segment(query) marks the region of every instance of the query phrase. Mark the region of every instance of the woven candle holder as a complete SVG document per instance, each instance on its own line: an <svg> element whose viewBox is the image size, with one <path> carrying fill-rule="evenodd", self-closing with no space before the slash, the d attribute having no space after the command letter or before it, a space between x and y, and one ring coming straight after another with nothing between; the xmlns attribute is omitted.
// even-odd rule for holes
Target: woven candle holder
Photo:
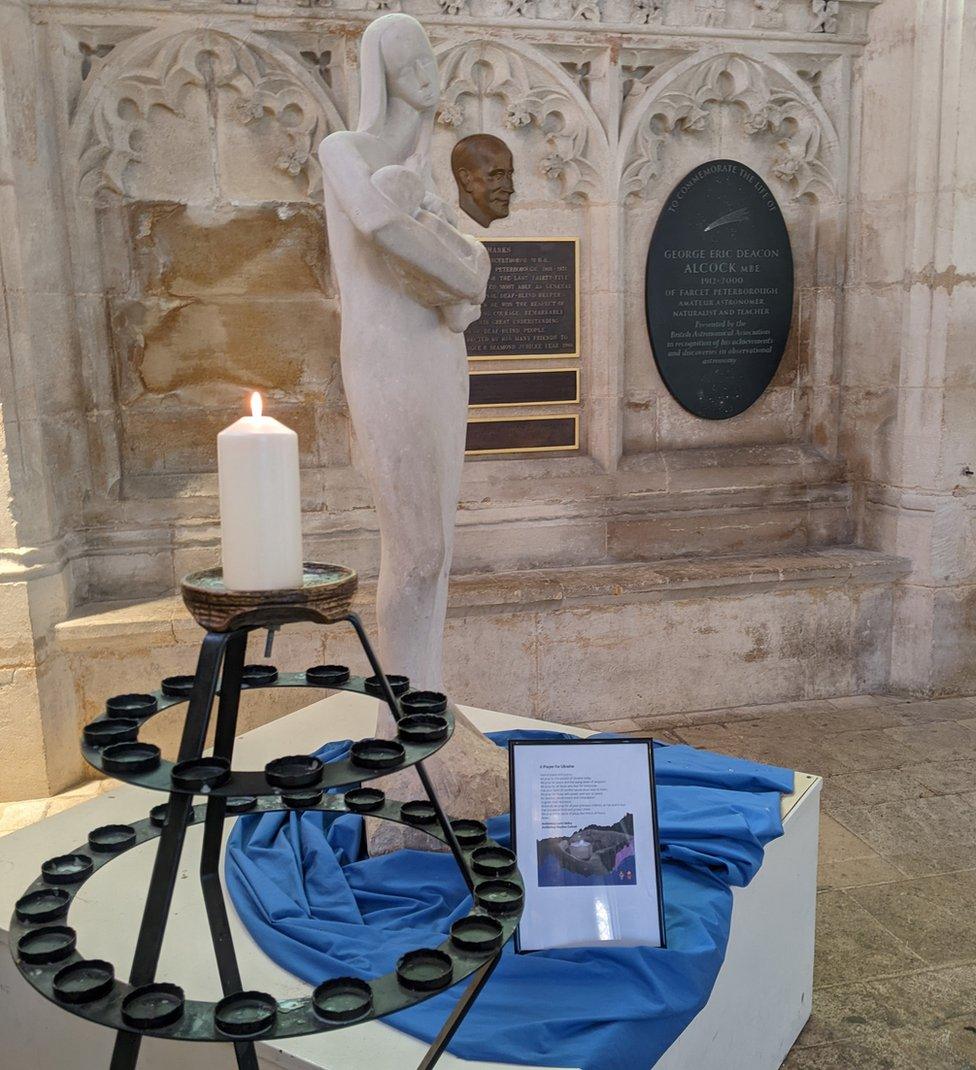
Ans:
<svg viewBox="0 0 976 1070"><path fill-rule="evenodd" d="M344 566L310 562L304 564L303 587L293 589L253 591L228 590L224 585L221 568L210 569L188 574L180 585L185 605L197 623L209 631L224 632L243 627L259 627L298 621L310 621L322 624L331 624L343 619L349 612L358 583L357 572Z"/></svg>

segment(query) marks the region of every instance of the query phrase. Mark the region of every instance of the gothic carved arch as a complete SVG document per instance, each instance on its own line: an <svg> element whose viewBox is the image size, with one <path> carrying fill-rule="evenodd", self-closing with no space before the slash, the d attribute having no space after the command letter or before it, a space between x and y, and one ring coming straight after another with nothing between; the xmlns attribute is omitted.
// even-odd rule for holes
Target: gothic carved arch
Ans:
<svg viewBox="0 0 976 1070"><path fill-rule="evenodd" d="M443 45L437 50L443 89L437 122L464 134L471 99L495 97L505 106L505 124L517 136L540 133L545 147L538 164L540 172L555 184L563 198L574 201L604 196L610 156L606 133L589 101L563 69L539 51L521 43L488 39Z"/></svg>
<svg viewBox="0 0 976 1070"><path fill-rule="evenodd" d="M183 98L188 88L232 89L237 95L236 120L245 125L266 117L272 119L280 130L279 147L273 166L304 181L308 195L314 197L322 187L316 148L325 135L345 125L327 93L298 61L259 35L238 36L227 29L154 30L118 47L84 91L71 126L71 141L79 191L93 193L105 189L126 195L126 168L142 159L142 147L154 108L164 108L179 117Z"/></svg>
<svg viewBox="0 0 976 1070"><path fill-rule="evenodd" d="M839 139L829 116L812 92L789 68L768 56L758 58L740 51L689 59L669 71L627 118L621 135L618 177L620 198L641 198L662 170L663 154L673 133L703 131L714 121L716 105L737 104L742 112L742 131L751 138L764 135L771 146L769 169L789 190L795 200L808 195L816 199L836 197Z"/></svg>

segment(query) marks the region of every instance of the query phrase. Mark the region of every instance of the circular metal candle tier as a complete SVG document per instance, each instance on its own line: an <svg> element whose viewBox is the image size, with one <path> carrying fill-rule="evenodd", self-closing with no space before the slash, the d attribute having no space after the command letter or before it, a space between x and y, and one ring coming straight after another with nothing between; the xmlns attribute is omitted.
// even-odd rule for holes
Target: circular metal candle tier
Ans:
<svg viewBox="0 0 976 1070"><path fill-rule="evenodd" d="M185 605L198 624L209 631L223 632L242 627L257 627L303 620L324 624L335 623L349 614L358 582L356 572L342 565L305 563L302 588L268 591L230 591L224 585L220 568L191 573L182 581L181 590Z"/></svg>
<svg viewBox="0 0 976 1070"><path fill-rule="evenodd" d="M413 696L438 695L432 692L409 692L400 701L399 722L404 728L398 740L364 740L357 743L349 757L325 763L318 777L312 776L304 782L279 782L272 767L295 759L277 759L262 771L217 770L218 759L205 758L177 764L160 757L158 747L138 740L138 731L150 718L188 701L193 678L168 677L160 688L141 697L150 699L154 711L138 718L106 716L85 726L81 749L86 760L96 768L126 782L162 792L201 793L229 798L287 794L295 796L294 788L314 786L326 789L361 782L420 762L443 747L454 731L454 707L449 701L440 713L406 713L409 701ZM268 688L325 688L375 696L368 678L349 676L339 683L342 673L319 675L317 669L349 671L343 666L314 666L306 672L277 672ZM174 689L171 681L189 679L191 684ZM300 756L303 762L320 762L312 756ZM388 677L395 692L397 677ZM421 704L431 705L425 698Z"/></svg>
<svg viewBox="0 0 976 1070"><path fill-rule="evenodd" d="M481 822L455 821L451 825L462 832L462 858L479 907L453 924L450 939L435 947L418 948L402 956L393 972L368 982L350 977L324 979L309 998L278 1001L266 993L244 991L214 1002L187 1000L178 985L165 980L137 988L115 978L112 963L84 959L74 947L75 933L63 920L83 881L131 847L150 842L160 834L158 806L152 816L127 826L108 826L90 833L97 840L111 828L131 829L118 851L92 851L90 844L43 863L41 874L16 903L9 938L18 969L35 989L73 1014L111 1028L174 1039L198 1041L295 1037L337 1028L402 1010L467 977L486 964L513 934L519 921L523 891L517 870L507 872L504 880L482 877L475 859L506 860L510 852L486 838ZM403 803L382 798L376 789L352 789L344 796L315 790L319 798L309 807L339 813L362 812L367 801L369 815L414 824L434 809L426 800ZM280 811L287 802L266 792L246 801L253 813ZM424 830L444 843L445 836L435 816ZM191 824L205 820L206 803L191 808Z"/></svg>

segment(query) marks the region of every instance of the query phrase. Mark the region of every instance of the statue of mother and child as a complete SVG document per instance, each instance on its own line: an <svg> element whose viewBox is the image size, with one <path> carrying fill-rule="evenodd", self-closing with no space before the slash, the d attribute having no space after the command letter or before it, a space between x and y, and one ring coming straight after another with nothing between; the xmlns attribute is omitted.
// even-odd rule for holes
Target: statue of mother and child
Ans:
<svg viewBox="0 0 976 1070"><path fill-rule="evenodd" d="M455 212L437 195L431 176L431 141L440 91L437 61L421 24L408 15L397 13L378 18L367 27L361 42L361 104L358 128L329 135L320 145L328 236L341 304L341 365L346 397L373 494L382 540L377 597L379 653L387 671L407 675L415 687L440 690L448 582L467 425L468 369L463 330L479 317L492 265L482 243L459 232ZM481 819L507 810L507 756L460 715L451 746L425 763L446 810ZM374 853L404 845L407 830L379 821L369 834ZM495 217L506 213L511 190L511 157L494 193ZM397 797L410 798L416 793L416 774L410 769L387 779L403 781ZM392 735L392 721L378 730Z"/></svg>

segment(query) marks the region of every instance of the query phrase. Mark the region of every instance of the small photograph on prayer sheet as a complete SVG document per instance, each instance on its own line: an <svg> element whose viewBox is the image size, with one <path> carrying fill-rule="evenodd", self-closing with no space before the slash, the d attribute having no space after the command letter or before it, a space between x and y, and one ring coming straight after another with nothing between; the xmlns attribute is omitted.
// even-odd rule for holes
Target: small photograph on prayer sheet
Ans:
<svg viewBox="0 0 976 1070"><path fill-rule="evenodd" d="M609 945L663 947L665 943L654 778L652 740L629 739L565 741L521 740L509 743L513 847L525 886L525 907L517 935L518 952L555 948Z"/></svg>

